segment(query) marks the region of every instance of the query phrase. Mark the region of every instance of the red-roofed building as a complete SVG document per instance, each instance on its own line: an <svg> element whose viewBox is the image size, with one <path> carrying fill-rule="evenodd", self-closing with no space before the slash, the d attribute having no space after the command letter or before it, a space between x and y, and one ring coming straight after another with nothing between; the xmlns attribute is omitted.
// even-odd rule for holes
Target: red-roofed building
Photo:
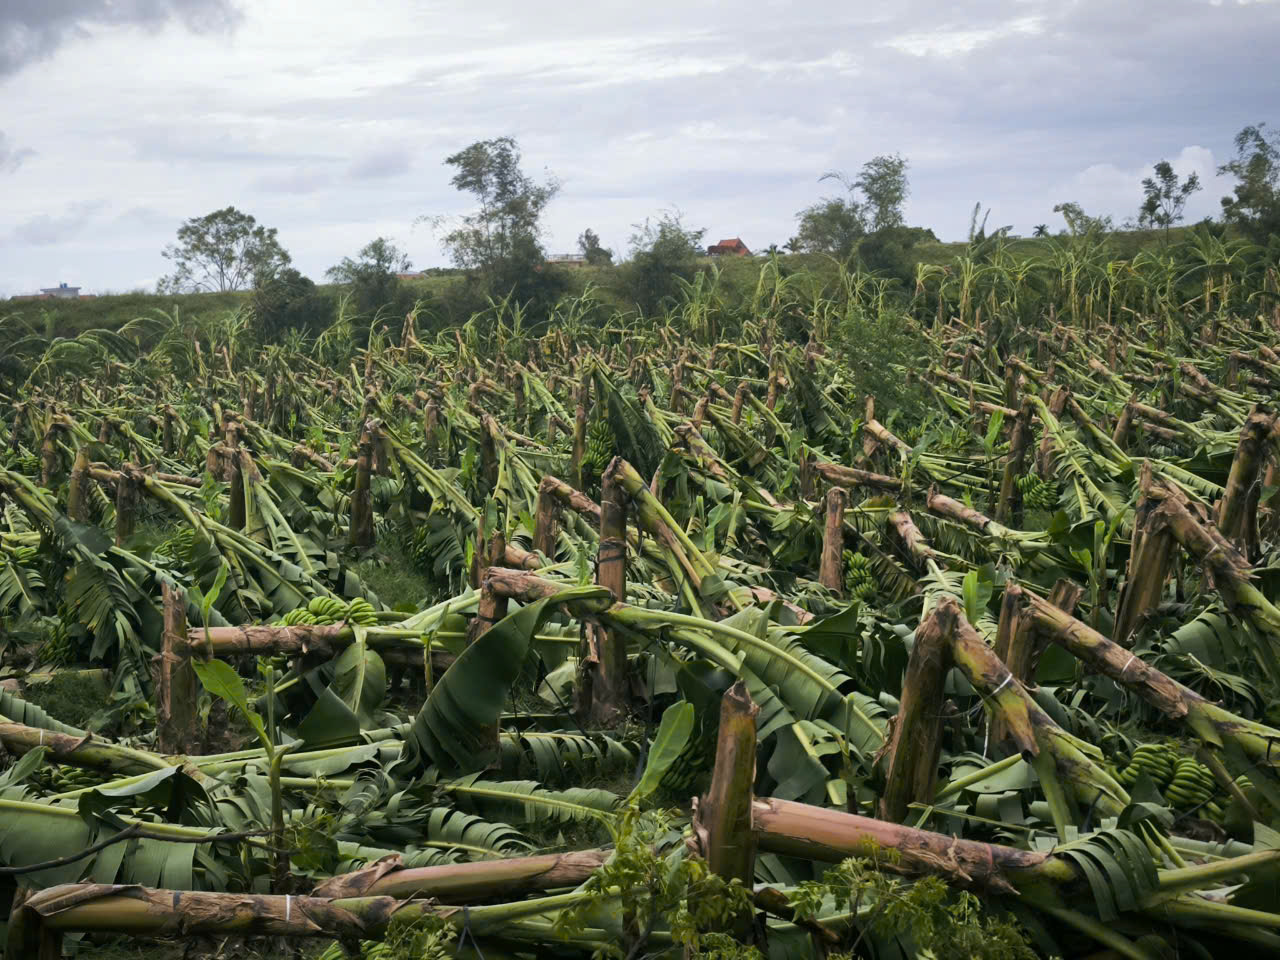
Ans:
<svg viewBox="0 0 1280 960"><path fill-rule="evenodd" d="M737 256L750 256L751 252L740 238L736 238L722 240L717 244L708 247L708 256L714 256L730 255Z"/></svg>

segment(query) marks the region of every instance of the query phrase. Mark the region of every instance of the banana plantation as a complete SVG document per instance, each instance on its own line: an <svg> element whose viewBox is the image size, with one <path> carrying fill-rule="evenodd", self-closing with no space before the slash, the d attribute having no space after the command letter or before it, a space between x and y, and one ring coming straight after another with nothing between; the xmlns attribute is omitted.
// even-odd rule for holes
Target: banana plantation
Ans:
<svg viewBox="0 0 1280 960"><path fill-rule="evenodd" d="M1183 260L1153 252L1122 263L1067 243L1042 260L1013 260L999 239L946 267L920 266L913 291L855 271L830 284L765 261L753 292L733 303L705 273L663 317L599 316L589 291L536 325L511 303L429 336L417 312L386 324L344 315L319 338L261 346L246 312L199 324L165 313L65 340L26 336L12 317L0 331L22 374L0 401L0 587L5 685L0 695L0 887L6 902L5 958L46 958L177 939L191 956L428 957L1163 957L1276 956L1280 947L1280 485L1280 317L1275 260L1207 237ZM67 676L96 677L102 701L88 730L39 692Z"/></svg>

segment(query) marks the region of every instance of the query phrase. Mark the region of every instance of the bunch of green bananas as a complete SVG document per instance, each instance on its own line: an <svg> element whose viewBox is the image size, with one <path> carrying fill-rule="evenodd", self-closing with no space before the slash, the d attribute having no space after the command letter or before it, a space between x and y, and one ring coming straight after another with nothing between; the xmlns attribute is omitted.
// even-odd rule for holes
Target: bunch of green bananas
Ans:
<svg viewBox="0 0 1280 960"><path fill-rule="evenodd" d="M1127 787L1134 786L1141 773L1146 773L1157 786L1162 788L1173 778L1178 757L1175 751L1166 744L1144 743L1135 749L1128 765L1117 773L1117 779Z"/></svg>
<svg viewBox="0 0 1280 960"><path fill-rule="evenodd" d="M1025 504L1030 507L1040 509L1052 509L1058 503L1059 493L1056 484L1033 473L1018 477L1016 483Z"/></svg>
<svg viewBox="0 0 1280 960"><path fill-rule="evenodd" d="M616 448L616 441L607 419L602 418L592 424L587 434L583 465L589 472L601 475L613 458Z"/></svg>
<svg viewBox="0 0 1280 960"><path fill-rule="evenodd" d="M95 787L107 782L100 772L94 770L63 764L55 766L53 773L53 779L61 792L65 792L86 787Z"/></svg>
<svg viewBox="0 0 1280 960"><path fill-rule="evenodd" d="M36 655L37 662L56 668L65 667L75 662L77 655L76 645L67 632L65 626L59 623L49 631L39 648Z"/></svg>
<svg viewBox="0 0 1280 960"><path fill-rule="evenodd" d="M877 586L870 559L859 552L845 550L843 554L845 569L845 590L847 598L853 600L864 601L875 593Z"/></svg>
<svg viewBox="0 0 1280 960"><path fill-rule="evenodd" d="M432 529L429 524L424 523L414 528L410 535L409 550L415 565L422 570L430 570L434 559L434 546L431 542Z"/></svg>
<svg viewBox="0 0 1280 960"><path fill-rule="evenodd" d="M62 764L50 764L37 771L32 776L33 783L46 793L59 794L102 785L106 780L99 771Z"/></svg>
<svg viewBox="0 0 1280 960"><path fill-rule="evenodd" d="M13 560L17 565L24 566L31 566L36 560L39 553L39 548L32 546L27 546L19 545L14 547L12 552Z"/></svg>
<svg viewBox="0 0 1280 960"><path fill-rule="evenodd" d="M348 603L344 619L347 623L366 626L375 625L378 621L376 611L366 598L358 597L353 599Z"/></svg>
<svg viewBox="0 0 1280 960"><path fill-rule="evenodd" d="M347 603L335 597L314 597L307 605L287 612L275 623L282 626L305 625L328 625L344 623L368 626L378 623L376 611L367 599L358 597Z"/></svg>
<svg viewBox="0 0 1280 960"><path fill-rule="evenodd" d="M1211 771L1193 757L1179 755L1171 744L1146 743L1138 746L1134 751L1129 763L1121 770L1112 769L1117 780L1127 787L1133 787L1142 773L1146 773L1160 790L1170 805L1181 811L1192 812L1201 817L1221 822L1230 801L1219 787ZM1247 778L1242 778L1236 783L1248 784Z"/></svg>
<svg viewBox="0 0 1280 960"><path fill-rule="evenodd" d="M1164 795L1176 807L1181 810L1199 809L1203 815L1213 819L1220 819L1225 809L1216 799L1218 785L1210 770L1192 757L1183 757L1178 759L1172 779L1163 791Z"/></svg>
<svg viewBox="0 0 1280 960"><path fill-rule="evenodd" d="M660 785L664 791L677 795L685 794L695 789L700 779L713 762L715 742L713 738L692 737L664 775Z"/></svg>
<svg viewBox="0 0 1280 960"><path fill-rule="evenodd" d="M300 625L309 625L317 623L316 617L305 607L300 607L286 613L277 623L277 625L287 626Z"/></svg>
<svg viewBox="0 0 1280 960"><path fill-rule="evenodd" d="M337 623L345 619L348 605L338 598L330 597L314 597L309 602L306 609L315 618L314 623L326 625Z"/></svg>

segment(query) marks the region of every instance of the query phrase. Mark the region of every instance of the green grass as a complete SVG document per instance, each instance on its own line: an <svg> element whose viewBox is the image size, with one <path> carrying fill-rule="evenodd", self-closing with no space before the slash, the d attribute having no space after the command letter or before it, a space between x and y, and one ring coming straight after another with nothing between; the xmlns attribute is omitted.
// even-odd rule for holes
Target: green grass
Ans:
<svg viewBox="0 0 1280 960"><path fill-rule="evenodd" d="M17 316L51 339L57 337L71 338L86 330L105 328L115 330L137 317L151 315L158 309L171 314L176 310L189 317L212 313L219 314L235 309L244 304L249 296L246 292L167 295L135 292L124 294L111 294L85 300L67 301L10 301L0 304L0 322L14 323L9 317Z"/></svg>
<svg viewBox="0 0 1280 960"><path fill-rule="evenodd" d="M108 705L109 692L102 670L68 670L55 672L46 680L24 684L22 698L40 707L59 721L83 729L87 727L90 719Z"/></svg>
<svg viewBox="0 0 1280 960"><path fill-rule="evenodd" d="M47 337L73 337L87 329L117 329L132 320L159 310L194 318L234 310L248 303L249 292L162 294L139 292L105 295L86 300L68 301L0 301L0 324L23 322ZM590 285L606 313L632 309L620 266L565 269L570 296L579 295ZM757 257L725 257L716 259L702 258L699 263L707 267L714 262L720 271L720 292L731 305L753 295L762 261ZM1161 231L1118 231L1108 234L1111 257L1127 260L1146 247L1162 247L1167 241ZM406 282L409 289L437 302L447 301L452 290L466 282L463 271L438 272ZM830 257L814 254L787 254L780 257L784 272L808 271L822 283L836 278L836 265ZM946 265L965 252L966 242L923 242L912 250L917 262ZM1010 250L1016 256L1031 256L1043 252L1052 239L1025 238L1013 239ZM1172 228L1167 242L1176 243L1184 240L1191 227ZM336 292L334 285L321 285L321 289Z"/></svg>

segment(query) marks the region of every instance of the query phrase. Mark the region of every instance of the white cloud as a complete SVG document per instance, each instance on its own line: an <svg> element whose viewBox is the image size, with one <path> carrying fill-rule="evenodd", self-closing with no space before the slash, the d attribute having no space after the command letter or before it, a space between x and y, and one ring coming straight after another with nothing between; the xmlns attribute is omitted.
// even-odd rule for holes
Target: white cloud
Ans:
<svg viewBox="0 0 1280 960"><path fill-rule="evenodd" d="M1034 36L1042 32L1044 21L1041 16L1026 16L1006 23L980 29L971 29L943 27L928 31L903 34L884 41L883 45L917 57L952 57L970 53L995 41L1013 36Z"/></svg>
<svg viewBox="0 0 1280 960"><path fill-rule="evenodd" d="M105 204L97 201L81 201L72 204L61 214L40 213L18 224L13 231L13 239L16 243L37 246L51 246L70 240L82 232L89 224L92 218Z"/></svg>
<svg viewBox="0 0 1280 960"><path fill-rule="evenodd" d="M631 225L663 207L679 206L690 224L761 246L791 235L795 212L828 191L817 178L830 169L853 172L876 153L900 152L911 160L909 219L952 239L964 237L974 200L993 207L992 221L1027 231L1066 198L1122 218L1137 210L1141 179L1160 156L1199 172L1207 188L1192 201L1196 217L1216 210L1221 188L1209 176L1241 126L1276 118L1270 38L1280 33L1278 4L1212 6L1204 0L1074 0L958 0L940 16L937 3L909 0L803 7L771 0L722 3L656 0L642 6L605 1L585 17L579 7L492 0L482 8L401 0L253 0L239 29L191 32L181 14L113 25L85 18L40 65L0 74L6 140L1 140L0 289L47 284L71 264L69 282L120 289L166 272L160 252L183 220L233 203L277 229L301 269L314 276L380 234L399 237L419 266L445 262L434 237L413 225L418 215L455 213L471 205L451 188L444 157L477 139L513 134L523 146L527 173L557 175L565 186L547 214L548 245L567 250L589 225L614 249L625 248ZM0 34L10 8L100 9L100 0L0 0ZM216 0L146 0L155 10L220 9ZM90 204L107 204L77 229L69 212Z"/></svg>
<svg viewBox="0 0 1280 960"><path fill-rule="evenodd" d="M35 155L35 151L29 148L23 148L10 146L4 131L0 131L0 174L8 174L16 172L23 164L27 160Z"/></svg>
<svg viewBox="0 0 1280 960"><path fill-rule="evenodd" d="M1109 163L1096 163L1090 165L1054 188L1054 192L1046 195L1046 202L1052 197L1054 203L1069 200L1077 202L1091 215L1111 215L1118 224L1135 216L1143 196L1141 184L1144 178L1153 176L1153 167L1158 160L1167 159L1182 181L1194 173L1199 179L1202 188L1189 199L1185 212L1185 222L1194 222L1206 216L1216 216L1220 210L1219 199L1230 191L1232 179L1217 174L1218 163L1212 150L1200 145L1191 145L1181 149L1176 156L1165 157L1155 156L1146 165L1130 168L1121 168Z"/></svg>

